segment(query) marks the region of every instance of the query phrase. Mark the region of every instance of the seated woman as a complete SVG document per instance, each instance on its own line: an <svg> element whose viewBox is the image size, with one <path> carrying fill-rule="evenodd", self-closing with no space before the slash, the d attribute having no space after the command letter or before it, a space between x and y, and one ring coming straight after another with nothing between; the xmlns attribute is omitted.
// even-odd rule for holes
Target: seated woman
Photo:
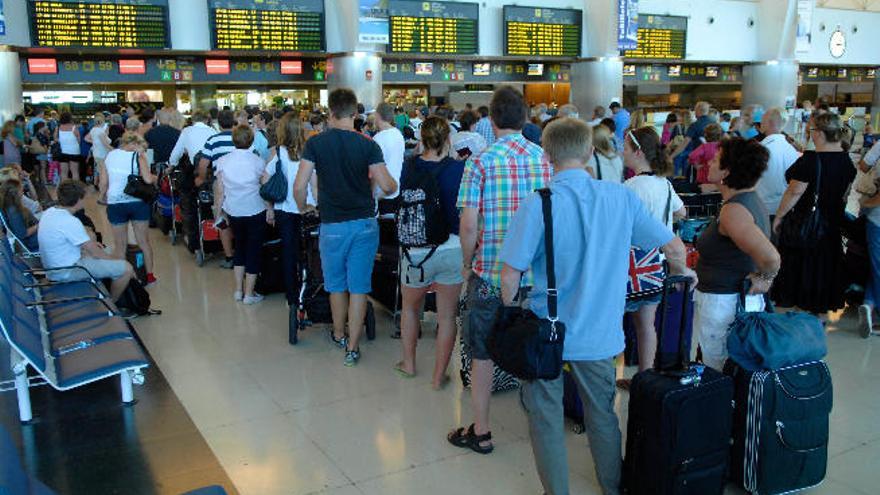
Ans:
<svg viewBox="0 0 880 495"><path fill-rule="evenodd" d="M751 286L745 309L754 311L763 309L763 299L760 295L768 292L780 268L780 256L770 240L770 219L762 201L755 191L755 186L767 167L769 153L760 143L740 138L732 138L722 142L719 152L709 165L709 180L720 188L724 203L717 220L713 220L695 243L700 256L696 269L699 279L695 293L694 320L694 336L698 338L705 365L721 370L727 358L727 338L730 326L736 315L738 302L746 280L750 280Z"/></svg>
<svg viewBox="0 0 880 495"><path fill-rule="evenodd" d="M22 203L23 187L21 180L11 178L0 184L0 211L7 226L13 235L30 251L35 252L39 251L37 236L38 220Z"/></svg>

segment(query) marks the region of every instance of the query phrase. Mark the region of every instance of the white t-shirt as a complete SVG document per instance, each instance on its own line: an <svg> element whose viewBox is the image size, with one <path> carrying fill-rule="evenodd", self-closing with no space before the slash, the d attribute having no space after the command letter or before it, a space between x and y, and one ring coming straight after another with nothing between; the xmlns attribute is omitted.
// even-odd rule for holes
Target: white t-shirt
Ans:
<svg viewBox="0 0 880 495"><path fill-rule="evenodd" d="M373 140L378 144L382 151L386 167L390 175L399 183L403 165L405 149L405 142L402 133L396 128L389 128L378 133L374 136ZM398 192L388 196L384 196L378 189L374 197L381 198L392 199L398 197Z"/></svg>
<svg viewBox="0 0 880 495"><path fill-rule="evenodd" d="M595 152L593 158L587 165L592 167L596 173L596 178L600 177L597 165L598 161L598 167L601 171L601 180L612 182L619 184L623 182L623 168L624 166L622 158L617 154L613 158L609 158L601 153Z"/></svg>
<svg viewBox="0 0 880 495"><path fill-rule="evenodd" d="M261 185L260 180L265 169L264 163L260 157L249 150L236 149L213 162L217 173L222 175L222 182L224 190L224 199L221 208L229 215L235 217L247 217L256 215L266 210L266 204L260 196L259 191Z"/></svg>
<svg viewBox="0 0 880 495"><path fill-rule="evenodd" d="M785 173L800 156L796 149L790 145L783 134L773 134L765 138L761 143L769 152L768 166L756 186L756 191L764 203L765 207L770 214L774 214L778 208L788 184L785 178Z"/></svg>
<svg viewBox="0 0 880 495"><path fill-rule="evenodd" d="M627 180L624 185L634 191L655 219L665 224L668 228L672 229L673 218L673 214L678 211L684 206L683 202L673 189L671 184L666 178L653 175L638 175ZM664 219L664 214L668 205L669 203L669 210L668 217Z"/></svg>
<svg viewBox="0 0 880 495"><path fill-rule="evenodd" d="M45 268L58 268L71 266L77 263L81 258L81 246L91 239L88 235L82 223L67 210L59 207L53 207L48 209L42 214L38 229L38 239L42 263Z"/></svg>
<svg viewBox="0 0 880 495"><path fill-rule="evenodd" d="M459 152L465 148L468 148L471 152L471 156L475 157L482 153L487 146L485 138L481 135L475 132L469 131L461 131L452 136L452 146L455 151Z"/></svg>
<svg viewBox="0 0 880 495"><path fill-rule="evenodd" d="M92 153L96 159L104 159L111 150L107 147L106 147L101 137L106 136L108 127L106 123L100 126L96 126L91 129L90 134L92 141Z"/></svg>
<svg viewBox="0 0 880 495"><path fill-rule="evenodd" d="M293 183L298 172L299 165L299 161L291 161L286 146L279 146L279 152L274 158L270 160L266 167L266 172L269 176L273 176L276 172L277 165L280 160L283 165L283 170L288 187L287 199L283 202L279 203L275 203L274 208L288 213L299 214L299 210L293 196ZM312 205L317 204L313 196L310 184L307 190L307 204Z"/></svg>
<svg viewBox="0 0 880 495"><path fill-rule="evenodd" d="M139 165L136 152L134 152L118 149L110 152L105 159L105 168L107 173L108 185L107 200L108 204L113 204L133 202L141 200L124 193L128 178L132 173L139 174Z"/></svg>

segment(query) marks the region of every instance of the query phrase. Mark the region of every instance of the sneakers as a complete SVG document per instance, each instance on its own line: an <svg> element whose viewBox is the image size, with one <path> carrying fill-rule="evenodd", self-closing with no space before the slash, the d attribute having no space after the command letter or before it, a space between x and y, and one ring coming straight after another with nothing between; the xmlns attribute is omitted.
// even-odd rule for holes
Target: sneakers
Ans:
<svg viewBox="0 0 880 495"><path fill-rule="evenodd" d="M231 269L234 267L234 263L233 258L227 258L222 262L220 263L220 267L226 269Z"/></svg>
<svg viewBox="0 0 880 495"><path fill-rule="evenodd" d="M873 326L873 308L868 305L864 304L859 307L859 331L862 338L867 339L871 337Z"/></svg>
<svg viewBox="0 0 880 495"><path fill-rule="evenodd" d="M146 286L149 286L156 283L157 282L157 278L155 277L153 273L148 273L146 277Z"/></svg>
<svg viewBox="0 0 880 495"><path fill-rule="evenodd" d="M347 339L344 335L342 338L338 339L334 335L332 330L328 331L328 335L331 341L337 346L342 349L346 349L347 345Z"/></svg>
<svg viewBox="0 0 880 495"><path fill-rule="evenodd" d="M242 291L235 291L234 294L234 300L237 302L242 302L243 300L243 295Z"/></svg>
<svg viewBox="0 0 880 495"><path fill-rule="evenodd" d="M264 297L265 296L255 293L251 296L245 296L242 300L243 304L248 305L252 305L257 304L263 301Z"/></svg>
<svg viewBox="0 0 880 495"><path fill-rule="evenodd" d="M352 367L356 366L360 358L360 354L359 350L350 350L346 351L343 364L347 367Z"/></svg>

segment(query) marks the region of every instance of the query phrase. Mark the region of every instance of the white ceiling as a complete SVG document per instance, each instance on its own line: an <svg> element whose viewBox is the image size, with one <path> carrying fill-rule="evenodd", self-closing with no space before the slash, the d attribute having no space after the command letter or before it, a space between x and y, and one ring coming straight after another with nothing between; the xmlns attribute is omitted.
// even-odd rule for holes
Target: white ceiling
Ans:
<svg viewBox="0 0 880 495"><path fill-rule="evenodd" d="M880 12L880 0L817 0L815 4L819 7L864 11Z"/></svg>

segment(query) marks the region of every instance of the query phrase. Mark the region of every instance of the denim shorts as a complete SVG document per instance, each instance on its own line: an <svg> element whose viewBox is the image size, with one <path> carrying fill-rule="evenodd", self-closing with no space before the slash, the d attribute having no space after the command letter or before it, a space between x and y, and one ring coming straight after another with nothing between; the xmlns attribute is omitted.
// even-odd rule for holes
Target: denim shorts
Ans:
<svg viewBox="0 0 880 495"><path fill-rule="evenodd" d="M421 249L410 252L411 263L404 253L401 259L401 283L407 287L416 288L425 288L435 283L442 285L454 285L463 283L461 272L463 261L462 251L460 247L435 251L424 263L421 268L417 268L424 258L428 251Z"/></svg>
<svg viewBox="0 0 880 495"><path fill-rule="evenodd" d="M146 222L150 220L151 213L149 205L142 200L135 201L109 204L107 207L107 213L108 221L113 225L119 225L128 223L129 221L138 222Z"/></svg>
<svg viewBox="0 0 880 495"><path fill-rule="evenodd" d="M378 221L373 218L334 223L321 224L319 244L325 289L330 293L348 292L354 294L370 294L372 271L379 243Z"/></svg>
<svg viewBox="0 0 880 495"><path fill-rule="evenodd" d="M627 300L625 307L625 312L630 313L639 311L643 306L650 305L658 305L662 300L662 293L658 293L656 294L633 300Z"/></svg>

